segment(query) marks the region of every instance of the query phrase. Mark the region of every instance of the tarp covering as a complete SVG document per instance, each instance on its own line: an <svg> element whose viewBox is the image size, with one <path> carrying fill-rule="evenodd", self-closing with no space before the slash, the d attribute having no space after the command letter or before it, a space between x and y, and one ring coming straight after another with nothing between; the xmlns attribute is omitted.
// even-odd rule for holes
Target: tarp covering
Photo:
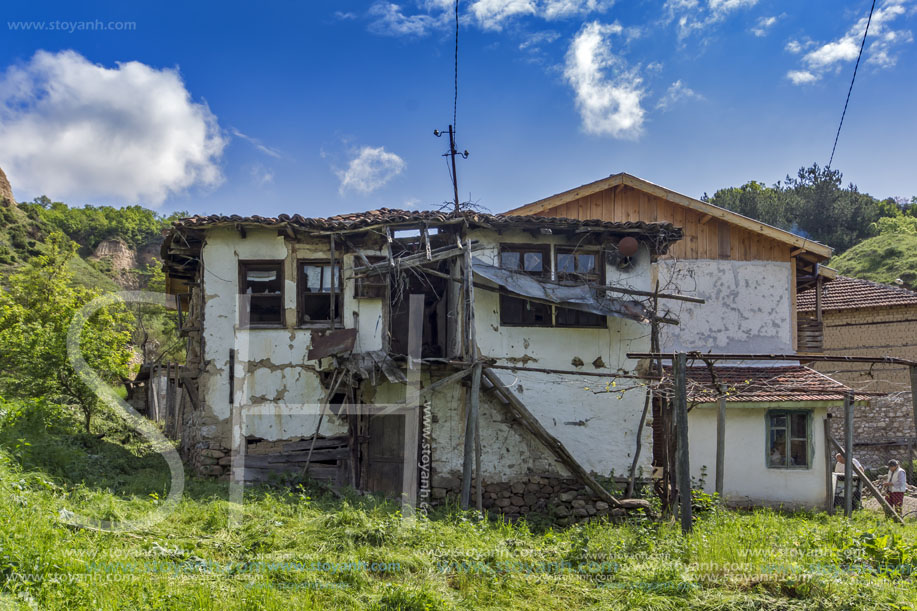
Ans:
<svg viewBox="0 0 917 611"><path fill-rule="evenodd" d="M517 295L549 302L567 308L589 312L600 315L621 317L649 324L652 313L639 302L611 297L602 289L584 284L563 284L545 279L540 279L522 272L500 268L486 263L478 258L474 258L472 266L473 272Z"/></svg>

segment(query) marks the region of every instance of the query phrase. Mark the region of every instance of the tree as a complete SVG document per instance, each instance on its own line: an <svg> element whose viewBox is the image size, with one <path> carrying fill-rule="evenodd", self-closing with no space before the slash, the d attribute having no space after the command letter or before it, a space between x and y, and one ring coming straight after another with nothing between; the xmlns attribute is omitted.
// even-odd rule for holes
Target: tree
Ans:
<svg viewBox="0 0 917 611"><path fill-rule="evenodd" d="M790 212L788 208L788 193L777 187L768 187L756 181L751 181L740 187L732 187L718 190L710 200L712 204L737 212L743 215L780 228L789 228L793 223L789 220Z"/></svg>
<svg viewBox="0 0 917 611"><path fill-rule="evenodd" d="M84 384L70 363L67 354L67 332L74 315L101 292L74 285L66 264L75 252L74 246L60 233L52 233L47 241L45 253L32 258L25 266L7 279L0 293L0 391L26 397L48 397L78 405L83 414L86 431L90 431L91 419L101 403L93 390ZM128 375L132 352L130 348L132 317L124 304L101 309L88 319L80 338L80 347L88 364L107 382L115 382Z"/></svg>

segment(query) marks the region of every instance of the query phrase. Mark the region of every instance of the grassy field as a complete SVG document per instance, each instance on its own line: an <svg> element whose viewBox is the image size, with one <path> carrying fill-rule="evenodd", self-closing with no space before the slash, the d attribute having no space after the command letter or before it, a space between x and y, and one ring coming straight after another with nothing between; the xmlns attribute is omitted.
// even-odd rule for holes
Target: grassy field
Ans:
<svg viewBox="0 0 917 611"><path fill-rule="evenodd" d="M230 526L227 484L189 478L183 499L167 519L142 531L118 534L68 526L60 518L74 513L115 520L139 517L156 508L167 494L167 470L160 456L150 453L130 431L109 420L100 422L105 438L80 433L78 420L66 410L40 402L0 404L0 608L88 609L635 609L913 609L917 598L917 526L897 526L870 512L849 520L832 516L713 510L701 515L691 536L683 537L674 524L635 520L622 526L599 522L555 530L538 521L510 525L451 509L409 522L394 507L377 499L352 495L341 499L313 487L247 489L239 526Z"/></svg>

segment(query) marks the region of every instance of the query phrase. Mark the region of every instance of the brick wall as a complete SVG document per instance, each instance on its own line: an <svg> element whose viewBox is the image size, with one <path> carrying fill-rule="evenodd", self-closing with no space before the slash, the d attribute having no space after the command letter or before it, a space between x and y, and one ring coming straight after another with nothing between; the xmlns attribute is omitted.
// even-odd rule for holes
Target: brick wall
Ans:
<svg viewBox="0 0 917 611"><path fill-rule="evenodd" d="M908 367L899 365L848 363L815 363L810 366L859 391L873 393L890 393L884 397L871 397L867 405L856 407L854 411L855 456L868 468L879 468L892 458L904 461L908 457L909 444L916 439ZM897 306L828 311L823 314L825 328L825 354L837 355L893 356L917 361L917 306ZM828 411L832 414L832 433L843 444L844 427L843 410L837 408Z"/></svg>

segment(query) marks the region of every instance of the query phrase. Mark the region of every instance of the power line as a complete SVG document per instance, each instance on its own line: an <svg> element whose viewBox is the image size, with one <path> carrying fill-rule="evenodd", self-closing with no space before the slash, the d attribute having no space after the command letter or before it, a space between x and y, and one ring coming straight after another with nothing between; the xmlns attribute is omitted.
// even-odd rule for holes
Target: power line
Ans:
<svg viewBox="0 0 917 611"><path fill-rule="evenodd" d="M457 129L456 117L457 113L458 80L458 63L459 41L459 23L458 0L455 0L454 6L455 14L455 40L454 63L454 97L453 120L452 124L454 129Z"/></svg>
<svg viewBox="0 0 917 611"><path fill-rule="evenodd" d="M877 1L873 0L863 37L859 51L850 85L847 95L842 114L836 135L829 162L826 169L830 169L832 163L840 133L852 91L857 72L858 67L865 45L866 40L874 9Z"/></svg>

